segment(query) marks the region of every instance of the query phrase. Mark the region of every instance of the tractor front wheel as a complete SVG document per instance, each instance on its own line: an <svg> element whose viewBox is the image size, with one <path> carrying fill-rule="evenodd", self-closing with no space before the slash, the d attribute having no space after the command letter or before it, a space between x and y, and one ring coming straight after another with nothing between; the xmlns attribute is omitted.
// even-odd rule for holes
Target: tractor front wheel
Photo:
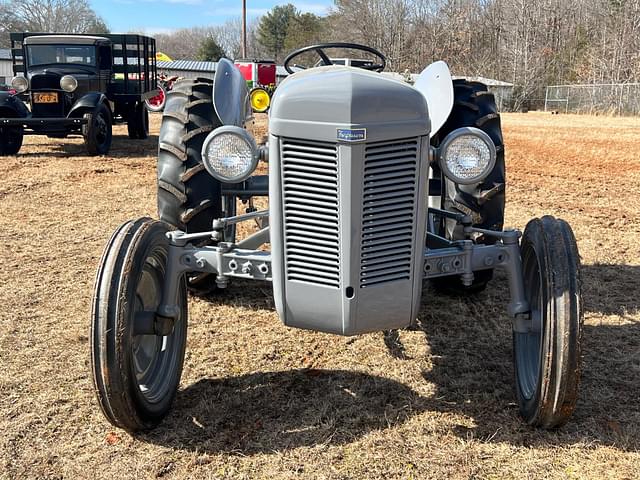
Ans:
<svg viewBox="0 0 640 480"><path fill-rule="evenodd" d="M513 332L513 343L516 392L521 414L528 423L536 427L553 428L566 423L575 408L580 377L583 316L581 301L580 259L575 239L571 229L565 221L546 216L529 222L522 237L521 250L525 291L531 310L530 319L523 322L523 327Z"/></svg>
<svg viewBox="0 0 640 480"><path fill-rule="evenodd" d="M187 298L185 282L181 280L178 297L179 314L169 334L163 327L157 327L155 313L161 301L168 253L168 241L166 237L169 227L165 223L145 218L123 224L113 235L103 254L97 275L92 312L91 337L91 352L94 386L100 406L104 414L113 425L131 431L145 430L156 426L168 413L178 389L185 355L187 328Z"/></svg>

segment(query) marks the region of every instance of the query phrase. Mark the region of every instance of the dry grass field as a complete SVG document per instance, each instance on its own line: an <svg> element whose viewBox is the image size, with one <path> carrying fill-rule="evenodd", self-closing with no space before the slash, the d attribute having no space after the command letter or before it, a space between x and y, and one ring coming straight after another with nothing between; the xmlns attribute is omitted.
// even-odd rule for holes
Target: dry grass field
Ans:
<svg viewBox="0 0 640 480"><path fill-rule="evenodd" d="M93 278L103 246L116 225L134 216L155 216L155 157L159 117L153 117L152 137L145 141L128 140L125 127L116 128L111 155L101 158L85 157L81 141L29 137L20 156L0 159L0 208L5 222L0 234L0 478L195 478L343 479L506 478L640 478L640 119L595 117L533 113L504 115L508 177L507 225L523 228L530 217L550 213L567 219L575 230L583 261L585 315L584 370L579 405L570 423L558 431L531 430L519 419L512 386L510 321L504 309L508 296L505 277L499 275L487 292L468 298L441 297L425 286L418 328L385 337L382 333L350 338L287 329L278 322L268 284L234 283L226 293L206 300L190 299L189 343L181 388L170 417L155 431L134 437L111 427L102 417L93 394L90 373L88 335Z"/></svg>

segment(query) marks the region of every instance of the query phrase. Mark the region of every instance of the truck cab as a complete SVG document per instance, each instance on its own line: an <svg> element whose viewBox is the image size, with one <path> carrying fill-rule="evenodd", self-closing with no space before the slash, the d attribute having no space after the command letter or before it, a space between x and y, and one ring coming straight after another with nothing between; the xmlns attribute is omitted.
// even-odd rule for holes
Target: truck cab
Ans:
<svg viewBox="0 0 640 480"><path fill-rule="evenodd" d="M50 36L37 36L25 38L24 46L26 71L25 76L29 83L30 88L25 94L30 105L32 117L39 118L56 117L60 116L67 117L79 99L92 92L106 92L111 78L111 66L112 48L111 41L104 37L82 36L66 36L52 35ZM43 125L44 130L49 129Z"/></svg>

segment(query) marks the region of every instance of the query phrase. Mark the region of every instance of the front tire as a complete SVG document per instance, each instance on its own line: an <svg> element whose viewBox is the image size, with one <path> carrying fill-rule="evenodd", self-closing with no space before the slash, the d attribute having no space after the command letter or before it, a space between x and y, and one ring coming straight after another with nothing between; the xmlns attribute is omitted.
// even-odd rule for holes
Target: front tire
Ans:
<svg viewBox="0 0 640 480"><path fill-rule="evenodd" d="M536 427L551 428L560 426L568 420L575 408L580 377L583 318L581 293L580 259L575 239L570 227L565 221L546 216L529 222L522 237L521 250L525 291L531 310L529 331L525 333L513 332L513 343L516 392L521 414L526 422Z"/></svg>
<svg viewBox="0 0 640 480"><path fill-rule="evenodd" d="M140 312L154 312L160 303L168 253L167 224L147 218L127 222L118 228L110 240L101 259L95 286L90 337L93 378L95 390L102 412L113 425L133 432L154 427L166 416L173 402L180 380L185 355L187 324L187 300L185 282L181 280L178 302L181 311L170 335L141 334L136 326L141 320Z"/></svg>
<svg viewBox="0 0 640 480"><path fill-rule="evenodd" d="M103 103L95 108L91 113L87 113L83 116L87 121L82 130L85 145L88 153L93 156L98 155L104 155L109 152L112 140L112 117L109 108Z"/></svg>
<svg viewBox="0 0 640 480"><path fill-rule="evenodd" d="M23 142L24 132L23 126L13 126L9 127L0 127L0 156L16 155L20 150Z"/></svg>

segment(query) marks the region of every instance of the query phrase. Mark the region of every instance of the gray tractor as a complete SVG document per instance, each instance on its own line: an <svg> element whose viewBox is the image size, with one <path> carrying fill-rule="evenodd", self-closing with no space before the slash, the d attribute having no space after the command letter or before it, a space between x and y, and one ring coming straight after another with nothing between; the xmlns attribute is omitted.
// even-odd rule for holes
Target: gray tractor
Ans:
<svg viewBox="0 0 640 480"><path fill-rule="evenodd" d="M167 415L178 389L186 347L188 311L187 292L203 293L227 287L233 279L271 281L277 314L287 326L347 336L410 327L418 315L424 280L431 280L437 289L467 293L484 289L496 268L504 270L508 278L512 323L516 394L523 420L534 426L553 428L566 422L575 408L580 372L582 322L580 262L575 238L567 222L548 216L531 220L523 231L503 230L505 167L500 121L493 96L483 84L451 79L447 65L440 61L426 68L413 86L384 75L385 57L373 48L355 44L330 43L306 47L290 54L283 65L290 74L276 89L269 115L269 141L259 146L244 127L251 117L246 81L230 61L220 60L213 82L199 79L178 82L168 96L159 137L158 178L158 220L142 218L121 224L109 240L98 268L93 305L91 338L94 384L102 411L112 424L132 432L152 428ZM352 49L374 58L362 67L332 65L331 48ZM261 228L245 238L236 238L236 224L256 220ZM322 65L304 69L293 60L309 59L311 53L320 57ZM253 198L268 195L268 211L254 208ZM259 161L268 161L269 175L252 175ZM241 200L247 209L237 212Z"/></svg>

